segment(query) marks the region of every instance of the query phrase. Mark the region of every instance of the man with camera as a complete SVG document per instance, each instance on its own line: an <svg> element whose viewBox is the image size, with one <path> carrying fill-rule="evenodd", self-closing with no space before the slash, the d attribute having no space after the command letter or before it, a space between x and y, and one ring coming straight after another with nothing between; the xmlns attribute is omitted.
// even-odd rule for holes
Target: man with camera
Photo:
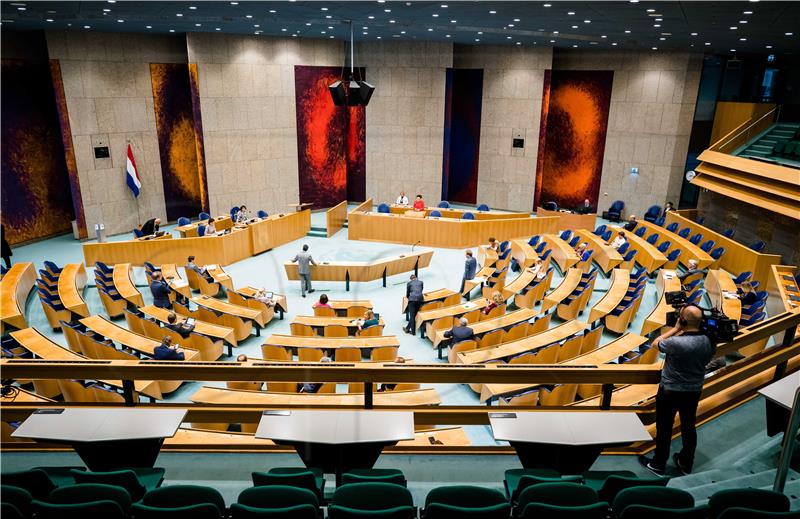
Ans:
<svg viewBox="0 0 800 519"><path fill-rule="evenodd" d="M670 449L675 414L679 413L682 439L682 450L673 455L673 460L682 474L689 474L692 468L697 440L695 424L697 409L702 390L706 365L714 358L715 346L707 335L700 330L704 312L699 307L692 305L682 307L674 327L654 340L651 347L657 347L665 356L660 383L656 399L656 450L653 458L640 457L640 463L653 473L663 475L665 471Z"/></svg>

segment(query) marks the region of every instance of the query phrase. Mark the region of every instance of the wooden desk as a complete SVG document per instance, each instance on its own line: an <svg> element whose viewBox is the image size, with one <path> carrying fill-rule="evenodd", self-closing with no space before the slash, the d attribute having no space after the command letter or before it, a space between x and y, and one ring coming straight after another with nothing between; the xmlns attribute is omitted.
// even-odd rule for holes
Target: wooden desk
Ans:
<svg viewBox="0 0 800 519"><path fill-rule="evenodd" d="M519 340L492 347L461 352L456 355L461 364L477 364L500 360L537 350L548 345L559 342L581 332L590 325L576 320L571 320L548 330Z"/></svg>
<svg viewBox="0 0 800 519"><path fill-rule="evenodd" d="M748 270L753 273L753 279L760 282L762 286L767 286L771 273L771 266L781 264L781 256L772 254L761 254L738 242L699 224L684 216L683 211L668 211L666 217L665 227L671 223L675 222L679 224L678 230L688 227L691 231L691 235L698 233L703 234L703 240L713 239L716 247L724 247L726 252L721 256L719 266L732 274L737 275Z"/></svg>
<svg viewBox="0 0 800 519"><path fill-rule="evenodd" d="M164 278L167 282L169 287L175 292L180 294L187 299L191 298L191 289L187 281L182 279L175 264L162 264L160 269Z"/></svg>
<svg viewBox="0 0 800 519"><path fill-rule="evenodd" d="M429 266L433 254L431 250L409 253L368 262L320 262L316 265L311 265L311 276L313 281L345 281L348 292L350 282L365 282L383 279L383 284L385 288L387 277L414 270L415 274L419 268L425 268ZM298 264L286 260L284 265L288 280L299 280Z"/></svg>
<svg viewBox="0 0 800 519"><path fill-rule="evenodd" d="M592 249L594 253L592 258L598 265L605 274L618 266L622 262L623 258L621 254L605 242L602 238L587 230L578 230L574 232L584 241L588 243L588 249Z"/></svg>
<svg viewBox="0 0 800 519"><path fill-rule="evenodd" d="M208 220L199 220L183 226L176 227L175 230L179 232L181 238L194 237L198 237L198 225L207 225ZM214 226L217 231L223 231L232 228L234 224L229 214L221 216L214 217Z"/></svg>
<svg viewBox="0 0 800 519"><path fill-rule="evenodd" d="M546 295L542 303L541 312L547 312L549 309L558 305L576 289L580 282L583 274L581 269L573 267L569 269L559 285L553 291Z"/></svg>
<svg viewBox="0 0 800 519"><path fill-rule="evenodd" d="M536 210L537 217L551 217L556 216L560 218L559 229L564 230L569 229L574 231L580 229L591 231L595 229L597 214L593 213L589 214L579 214L571 212L561 211L552 211L539 207Z"/></svg>
<svg viewBox="0 0 800 519"><path fill-rule="evenodd" d="M512 281L504 286L501 293L506 300L514 295L519 293L533 283L536 279L539 272L546 273L549 263L547 264L543 264L541 267L540 272L533 268L526 268Z"/></svg>
<svg viewBox="0 0 800 519"><path fill-rule="evenodd" d="M350 335L355 334L358 330L358 326L355 322L357 318L347 317L329 317L307 316L296 316L290 324L300 324L312 327L316 332L323 332L319 335L324 335L324 328L328 326L343 326L347 328ZM378 325L382 330L385 325L384 318L380 317Z"/></svg>
<svg viewBox="0 0 800 519"><path fill-rule="evenodd" d="M655 232L660 236L656 243L656 247L665 241L670 241L672 246L668 249L667 253L675 249L682 250L678 260L682 265L687 266L690 259L696 260L700 269L706 269L714 261L709 254L702 250L699 246L692 243L687 239L680 237L677 233L673 233L667 230L666 227L660 227L650 222L643 221L639 221L635 231L642 227L646 228L645 239Z"/></svg>
<svg viewBox="0 0 800 519"><path fill-rule="evenodd" d="M204 386L190 397L191 401L196 403L238 405L249 405L285 407L350 406L362 406L364 402L364 395L360 393L339 394L333 393L274 393L259 391L237 390ZM439 405L441 401L435 389L431 388L425 389L374 393L373 402L375 406L420 406Z"/></svg>
<svg viewBox="0 0 800 519"><path fill-rule="evenodd" d="M143 241L134 240L102 243L91 242L83 244L85 264L91 266L98 261L110 264L124 263L129 262L133 265L140 266L146 261L157 265L166 263L185 264L187 256L194 255L198 264L211 264L228 265L262 252L305 236L310 228L310 211L281 215L274 215L255 223L243 226L234 227L230 233L219 236L191 237L179 239L166 239Z"/></svg>
<svg viewBox="0 0 800 519"><path fill-rule="evenodd" d="M443 317L449 317L456 318L475 310L481 310L490 303L482 297L475 300L425 311L418 312L416 316L416 326L423 334L423 329L427 324ZM430 332L428 335L431 336Z"/></svg>
<svg viewBox="0 0 800 519"><path fill-rule="evenodd" d="M674 310L674 308L666 302L664 294L667 292L673 292L681 289L681 283L675 271L661 269L656 280L656 288L659 299L657 305L643 323L640 335L646 336L652 332L657 332L666 325L666 314Z"/></svg>
<svg viewBox="0 0 800 519"><path fill-rule="evenodd" d="M197 296L190 299L197 305L214 311L218 313L232 315L239 318L252 321L260 327L264 327L267 322L262 313L258 310L237 305L208 296Z"/></svg>
<svg viewBox="0 0 800 519"><path fill-rule="evenodd" d="M636 263L642 265L648 273L653 273L664 264L667 260L666 256L662 253L654 246L650 244L644 239L637 236L633 232L625 231L625 238L630 244L630 249L637 250L637 253L634 259ZM616 237L623 228L618 226L610 226L609 228L612 232L611 242Z"/></svg>
<svg viewBox="0 0 800 519"><path fill-rule="evenodd" d="M300 212L304 210L307 210L305 209L313 206L313 204L311 203L294 203L286 205L289 207L293 208L297 211L295 212Z"/></svg>
<svg viewBox="0 0 800 519"><path fill-rule="evenodd" d="M113 284L119 295L131 304L137 307L144 306L143 296L136 287L131 278L131 264L127 263L119 263L114 265L113 272Z"/></svg>
<svg viewBox="0 0 800 519"><path fill-rule="evenodd" d="M721 270L709 270L704 281L704 287L709 297L713 307L721 309L726 316L737 321L741 318L742 308L741 301L737 295L737 288L731 276L728 272Z"/></svg>
<svg viewBox="0 0 800 519"><path fill-rule="evenodd" d="M351 337L313 337L273 334L266 339L264 345L284 347L288 349L309 348L328 350L334 350L340 348L358 348L362 350L368 350L381 347L400 347L400 342L396 336Z"/></svg>
<svg viewBox="0 0 800 519"><path fill-rule="evenodd" d="M335 312L337 316L346 317L348 309L352 307L363 307L371 310L373 307L371 300L329 300L328 303Z"/></svg>
<svg viewBox="0 0 800 519"><path fill-rule="evenodd" d="M237 293L247 300L249 305L253 305L253 308L263 307L264 304L255 299L255 295L259 290L257 287L247 286L236 290ZM274 301L276 310L280 312L280 319L283 321L284 313L288 311L288 303L285 295L277 294L273 292L272 300Z"/></svg>
<svg viewBox="0 0 800 519"><path fill-rule="evenodd" d="M784 312L795 311L800 305L800 288L794 277L797 273L799 267L784 265L771 265L771 275L767 287L769 294L767 301L767 309L770 316L777 315ZM795 337L800 336L800 327L798 327Z"/></svg>
<svg viewBox="0 0 800 519"><path fill-rule="evenodd" d="M509 328L515 325L529 320L536 316L539 312L533 309L522 308L499 317L469 324L472 329L476 337L482 334L496 330L501 329ZM449 330L445 329L435 331L432 339L434 348L440 348L444 346L444 342L449 340L444 337L444 333Z"/></svg>
<svg viewBox="0 0 800 519"><path fill-rule="evenodd" d="M232 328L196 320L195 325L194 332L215 339L220 339L235 347L238 345ZM148 305L138 309L146 316L156 320L164 324L168 324L168 316L171 310L156 307L152 305Z"/></svg>
<svg viewBox="0 0 800 519"><path fill-rule="evenodd" d="M90 314L82 295L84 289L87 283L87 275L83 263L72 263L64 266L58 278L58 294L63 306L68 310L82 317L88 317Z"/></svg>
<svg viewBox="0 0 800 519"><path fill-rule="evenodd" d="M9 333L11 337L26 350L37 358L45 360L83 360L87 358L50 340L34 328L26 328ZM156 399L162 399L163 396L157 382L143 380L134 382L134 391ZM121 380L98 380L102 383L120 389L124 386Z"/></svg>
<svg viewBox="0 0 800 519"><path fill-rule="evenodd" d="M327 237L331 237L343 228L347 218L347 207L348 205L347 200L343 200L343 201L331 208L326 213L326 223Z"/></svg>
<svg viewBox="0 0 800 519"><path fill-rule="evenodd" d="M561 239L559 235L553 234L549 234L542 236L542 240L547 242L548 246L552 250L551 257L558 264L559 268L562 272L565 272L579 262L580 257L572 247L565 241Z"/></svg>
<svg viewBox="0 0 800 519"><path fill-rule="evenodd" d="M355 212L349 213L348 224L348 239L375 241L405 244L412 244L418 242L424 246L451 248L471 248L477 243L485 243L490 236L511 238L528 238L534 235L557 231L558 225L556 218L542 218L524 217L483 220L464 220L445 218L413 218L395 214Z"/></svg>
<svg viewBox="0 0 800 519"><path fill-rule="evenodd" d="M622 301L628 289L630 281L630 271L622 269L614 269L612 272L611 283L606 293L590 311L588 322L592 323L604 317L616 308Z"/></svg>
<svg viewBox="0 0 800 519"><path fill-rule="evenodd" d="M461 219L465 213L472 213L476 220L486 220L509 219L528 217L529 213L488 211L480 211L467 209L428 207L422 211L416 211L409 206L405 206L394 204L390 204L390 213L395 214L404 215L419 218L429 217L432 211L439 211L442 218Z"/></svg>
<svg viewBox="0 0 800 519"><path fill-rule="evenodd" d="M475 256L478 263L484 267L494 266L498 259L498 252L493 249L491 249L484 245L482 245L477 247Z"/></svg>
<svg viewBox="0 0 800 519"><path fill-rule="evenodd" d="M220 266L216 265L210 265L218 268L208 268L211 266L207 266L206 272L210 275L214 283L217 283L229 290L233 290L233 284L231 276Z"/></svg>
<svg viewBox="0 0 800 519"><path fill-rule="evenodd" d="M533 266L539 258L539 257L532 246L528 244L528 240L524 239L511 240L511 257L515 259L522 269Z"/></svg>
<svg viewBox="0 0 800 519"><path fill-rule="evenodd" d="M436 301L444 301L450 298L454 299L456 302L460 301L460 297L458 293L446 288L442 288L429 292L423 293L423 304L424 304ZM401 313L405 313L407 309L408 301L406 296L404 296L402 303Z"/></svg>
<svg viewBox="0 0 800 519"><path fill-rule="evenodd" d="M15 263L0 281L0 320L3 325L9 325L20 330L27 327L25 315L26 300L36 281L36 271L33 263L29 262Z"/></svg>

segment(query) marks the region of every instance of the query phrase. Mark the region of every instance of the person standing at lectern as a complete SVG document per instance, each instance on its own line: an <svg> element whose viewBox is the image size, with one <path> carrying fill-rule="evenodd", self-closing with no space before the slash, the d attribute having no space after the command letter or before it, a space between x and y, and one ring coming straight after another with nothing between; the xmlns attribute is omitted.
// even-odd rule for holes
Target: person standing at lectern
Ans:
<svg viewBox="0 0 800 519"><path fill-rule="evenodd" d="M301 252L297 253L295 257L290 261L298 263L298 271L301 287L301 296L306 297L306 290L309 294L314 292L311 282L311 274L310 265L317 265L308 251L309 247L307 244L304 244Z"/></svg>

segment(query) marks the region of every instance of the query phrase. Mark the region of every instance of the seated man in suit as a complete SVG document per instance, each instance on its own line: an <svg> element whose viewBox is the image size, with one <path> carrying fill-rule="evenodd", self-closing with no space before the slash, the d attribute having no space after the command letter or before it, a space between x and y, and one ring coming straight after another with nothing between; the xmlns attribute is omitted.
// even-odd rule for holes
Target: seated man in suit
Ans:
<svg viewBox="0 0 800 519"><path fill-rule="evenodd" d="M165 308L172 309L172 303L170 300L170 293L171 291L167 283L163 279L162 271L154 271L151 278L150 290L154 300L154 305L159 308Z"/></svg>
<svg viewBox="0 0 800 519"><path fill-rule="evenodd" d="M299 393L318 393L324 383L309 382L298 384L298 389L297 389ZM322 363L328 363L333 362L331 358L326 356L321 358L320 361Z"/></svg>
<svg viewBox="0 0 800 519"><path fill-rule="evenodd" d="M628 221L623 227L625 230L630 232L634 231L634 230L638 224L638 222L636 218L636 215L631 215Z"/></svg>
<svg viewBox="0 0 800 519"><path fill-rule="evenodd" d="M185 339L189 337L194 330L195 324L187 324L188 318L184 318L182 321L178 322L177 320L177 316L175 312L170 312L168 315L168 322L165 327L177 333Z"/></svg>
<svg viewBox="0 0 800 519"><path fill-rule="evenodd" d="M165 336L163 339L161 344L154 349L154 360L185 360L185 354L178 344L173 345L171 337Z"/></svg>
<svg viewBox="0 0 800 519"><path fill-rule="evenodd" d="M589 214L594 212L594 208L590 203L589 199L585 199L583 203L575 208L575 212L578 214Z"/></svg>
<svg viewBox="0 0 800 519"><path fill-rule="evenodd" d="M459 325L452 328L452 329L444 332L444 337L452 339L449 346L452 348L457 343L469 340L473 340L475 337L472 329L468 325L468 320L463 317L459 319Z"/></svg>
<svg viewBox="0 0 800 519"><path fill-rule="evenodd" d="M149 236L154 234L159 231L161 220L158 218L152 218L144 223L140 228L141 232L142 232L143 236Z"/></svg>
<svg viewBox="0 0 800 519"><path fill-rule="evenodd" d="M210 282L214 282L213 278L208 272L207 268L203 266L202 268L194 263L195 256L189 256L187 259L187 263L185 268L190 269L196 272Z"/></svg>

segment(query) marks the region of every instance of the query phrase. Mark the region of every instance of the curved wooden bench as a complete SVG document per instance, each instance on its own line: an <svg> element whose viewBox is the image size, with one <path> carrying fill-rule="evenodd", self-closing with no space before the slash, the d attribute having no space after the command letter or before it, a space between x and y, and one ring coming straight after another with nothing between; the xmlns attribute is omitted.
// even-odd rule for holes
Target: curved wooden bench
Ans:
<svg viewBox="0 0 800 519"><path fill-rule="evenodd" d="M541 311L546 312L551 308L559 304L571 294L577 287L581 280L583 272L577 268L570 268L567 272L562 281L553 291L546 295L542 303Z"/></svg>
<svg viewBox="0 0 800 519"><path fill-rule="evenodd" d="M87 283L87 276L85 268L82 263L71 263L64 266L58 278L58 293L62 304L66 309L80 317L88 317L90 314L88 307L83 298L83 291Z"/></svg>
<svg viewBox="0 0 800 519"><path fill-rule="evenodd" d="M113 283L116 290L121 297L136 307L144 306L144 301L141 293L136 287L131 277L132 269L130 263L119 263L114 265L113 272Z"/></svg>
<svg viewBox="0 0 800 519"><path fill-rule="evenodd" d="M559 235L553 234L547 234L542 236L542 240L546 241L552 251L551 257L557 264L562 272L565 272L576 265L580 261L580 257L570 245L565 241L561 239Z"/></svg>
<svg viewBox="0 0 800 519"><path fill-rule="evenodd" d="M590 311L588 322L592 323L604 317L616 308L622 301L627 291L630 280L630 271L622 269L614 269L612 273L611 282L606 294L594 305Z"/></svg>
<svg viewBox="0 0 800 519"><path fill-rule="evenodd" d="M582 238L581 239L589 244L588 248L594 250L592 258L598 265L604 273L607 273L621 264L623 259L622 255L615 249L610 246L600 237L588 230L582 229L578 229L574 233Z"/></svg>
<svg viewBox="0 0 800 519"><path fill-rule="evenodd" d="M640 331L640 335L646 336L652 332L657 332L666 325L666 314L674 310L674 308L666 302L664 294L667 292L673 292L681 289L681 283L677 276L677 272L661 269L656 280L656 288L659 299L657 304L649 315L644 321Z"/></svg>
<svg viewBox="0 0 800 519"><path fill-rule="evenodd" d="M18 329L22 329L28 327L25 315L25 308L28 295L36 283L36 272L33 262L15 263L0 281L0 321L4 325L9 325Z"/></svg>

